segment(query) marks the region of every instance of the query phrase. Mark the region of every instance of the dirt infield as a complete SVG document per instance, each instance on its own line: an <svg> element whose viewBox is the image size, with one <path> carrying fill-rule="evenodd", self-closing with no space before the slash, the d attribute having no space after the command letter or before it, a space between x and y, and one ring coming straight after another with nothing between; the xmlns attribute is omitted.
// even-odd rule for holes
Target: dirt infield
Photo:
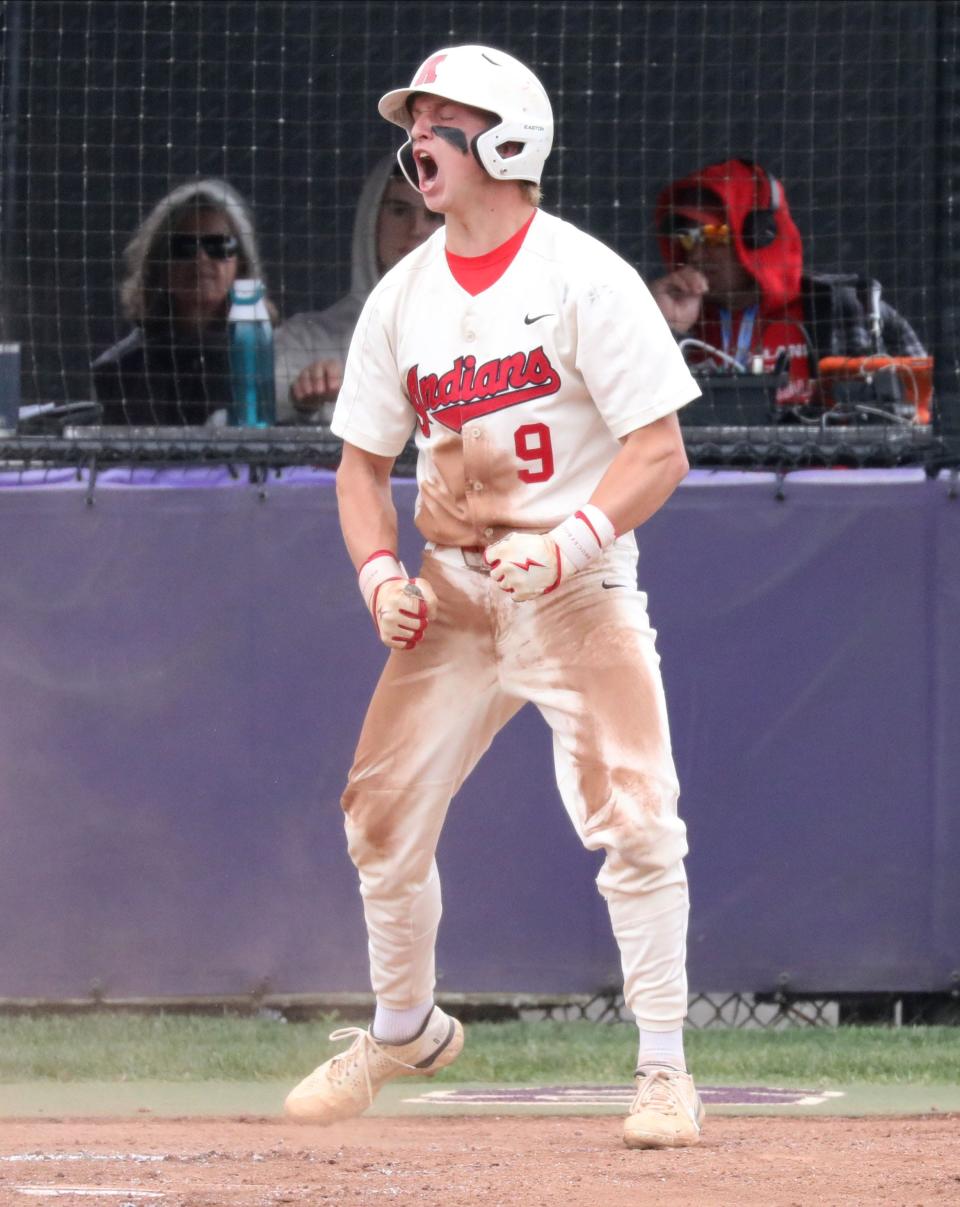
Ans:
<svg viewBox="0 0 960 1207"><path fill-rule="evenodd" d="M632 1152L621 1147L618 1120L614 1117L363 1119L321 1130L258 1117L225 1119L7 1120L0 1122L0 1205L31 1204L184 1207L270 1207L281 1204L415 1204L419 1207L625 1207L645 1203L660 1205L762 1205L907 1204L911 1206L960 1203L960 1114L911 1117L820 1118L718 1117L710 1120L699 1148L672 1152Z"/></svg>

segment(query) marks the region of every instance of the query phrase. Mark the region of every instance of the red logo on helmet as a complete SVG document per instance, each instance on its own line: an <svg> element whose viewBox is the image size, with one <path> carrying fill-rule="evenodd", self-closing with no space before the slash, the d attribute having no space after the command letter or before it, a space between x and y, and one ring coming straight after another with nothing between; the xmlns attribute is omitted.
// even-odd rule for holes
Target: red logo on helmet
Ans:
<svg viewBox="0 0 960 1207"><path fill-rule="evenodd" d="M413 83L412 87L416 87L422 85L436 83L436 69L440 62L446 59L447 55L441 53L433 56L423 64L419 73Z"/></svg>
<svg viewBox="0 0 960 1207"><path fill-rule="evenodd" d="M521 351L478 365L473 355L458 356L451 369L439 377L435 373L419 377L419 365L414 365L407 373L407 389L422 432L429 437L431 419L458 433L466 422L535 399L559 392L561 381L541 345L526 354Z"/></svg>

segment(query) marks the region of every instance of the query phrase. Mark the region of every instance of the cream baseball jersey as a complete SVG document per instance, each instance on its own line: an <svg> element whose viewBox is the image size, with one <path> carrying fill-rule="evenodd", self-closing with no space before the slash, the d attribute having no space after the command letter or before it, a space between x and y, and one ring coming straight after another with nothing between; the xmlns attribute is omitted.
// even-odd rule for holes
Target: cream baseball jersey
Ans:
<svg viewBox="0 0 960 1207"><path fill-rule="evenodd" d="M441 230L384 276L367 299L351 343L343 382L331 424L333 433L370 454L397 457L415 429L418 450L416 524L425 538L444 545L487 545L511 530L546 531L587 501L628 433L679 409L700 393L659 310L637 272L601 242L555 217L538 211L514 260L499 280L474 298L455 281L445 258L445 232Z"/></svg>

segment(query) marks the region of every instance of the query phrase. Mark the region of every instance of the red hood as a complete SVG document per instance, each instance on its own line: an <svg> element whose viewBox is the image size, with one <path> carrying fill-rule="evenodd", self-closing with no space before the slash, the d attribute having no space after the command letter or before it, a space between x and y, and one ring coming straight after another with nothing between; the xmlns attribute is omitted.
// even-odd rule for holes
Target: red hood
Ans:
<svg viewBox="0 0 960 1207"><path fill-rule="evenodd" d="M714 206L724 210L739 261L758 283L763 296L763 310L774 310L790 303L799 295L802 266L802 244L799 232L790 214L786 196L780 186L780 202L775 214L776 236L769 245L755 250L748 249L743 245L742 234L745 216L754 208L769 207L771 203L771 186L765 172L740 160L730 160L714 164L673 183L662 191L657 200L655 219L658 232L666 214L674 208L691 214L699 207L687 201L699 192L702 196L701 208L708 210ZM674 245L670 239L658 237L662 258L670 271L677 266L673 258ZM684 195L683 204L673 205L679 193Z"/></svg>

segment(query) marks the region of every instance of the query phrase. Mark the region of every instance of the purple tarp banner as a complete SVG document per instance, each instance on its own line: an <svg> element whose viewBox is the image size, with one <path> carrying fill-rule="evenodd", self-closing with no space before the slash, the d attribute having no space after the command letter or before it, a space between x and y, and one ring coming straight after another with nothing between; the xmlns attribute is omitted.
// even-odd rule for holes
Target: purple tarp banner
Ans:
<svg viewBox="0 0 960 1207"><path fill-rule="evenodd" d="M359 598L339 534L331 475L300 469L256 486L221 471L111 470L92 491L73 474L13 473L0 477L0 536L3 542L0 752L0 997L137 996L238 994L266 984L277 993L324 993L368 989L359 893L347 858L338 801L365 705L383 657ZM695 472L641 533L640 577L659 638L691 850L690 988L703 991L949 990L960 965L960 498L914 471L790 474L779 502L772 476ZM548 732L536 712L524 710L496 740L497 776L487 757L454 802L439 854L445 901L438 964L443 991L565 993L607 987L620 977L603 903L593 885L598 857L581 851L555 794ZM407 564L417 560L410 481L396 484Z"/></svg>

